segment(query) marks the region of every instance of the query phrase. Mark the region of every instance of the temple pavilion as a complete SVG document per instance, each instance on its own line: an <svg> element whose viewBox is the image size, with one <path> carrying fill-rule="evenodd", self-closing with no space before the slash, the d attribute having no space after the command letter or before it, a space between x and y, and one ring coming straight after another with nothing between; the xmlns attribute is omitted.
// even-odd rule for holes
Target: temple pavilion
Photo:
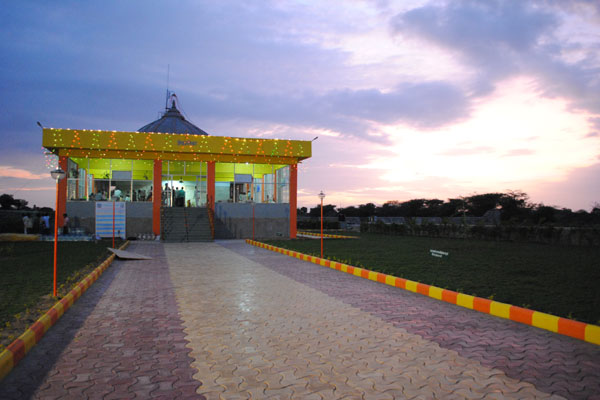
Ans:
<svg viewBox="0 0 600 400"><path fill-rule="evenodd" d="M43 147L58 156L59 166L68 173L58 186L58 206L59 224L62 225L62 214L66 212L77 227L91 234L97 233L99 224L96 220L102 202L116 202L124 212L125 230L120 236L133 236L150 233L164 236L167 217L177 210L182 217L168 222L185 224L185 229L191 229L189 219L204 212L209 216L213 238L280 237L296 238L297 179L298 164L311 156L311 141L247 138L210 135L187 120L178 109L176 95L170 97L171 106L156 120L134 132L75 129L43 128Z"/></svg>

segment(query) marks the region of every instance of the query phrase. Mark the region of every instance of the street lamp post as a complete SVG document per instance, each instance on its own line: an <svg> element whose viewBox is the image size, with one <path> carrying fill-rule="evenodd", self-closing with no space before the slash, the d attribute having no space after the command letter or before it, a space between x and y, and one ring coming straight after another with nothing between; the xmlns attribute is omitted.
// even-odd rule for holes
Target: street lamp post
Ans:
<svg viewBox="0 0 600 400"><path fill-rule="evenodd" d="M321 204L321 225L320 223L321 231L321 258L323 258L323 199L325 198L325 194L321 191L318 196L320 198Z"/></svg>
<svg viewBox="0 0 600 400"><path fill-rule="evenodd" d="M51 176L56 182L56 193L55 216L54 239L54 254L53 277L53 296L56 297L57 295L57 247L58 225L58 215L59 193L59 181L63 179L66 175L65 171L64 171L59 167L58 169L51 171Z"/></svg>

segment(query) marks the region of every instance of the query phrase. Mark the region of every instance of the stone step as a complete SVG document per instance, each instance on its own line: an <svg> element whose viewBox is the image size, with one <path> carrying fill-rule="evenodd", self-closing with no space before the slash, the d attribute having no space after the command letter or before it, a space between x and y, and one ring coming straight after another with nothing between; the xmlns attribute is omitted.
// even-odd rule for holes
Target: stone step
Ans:
<svg viewBox="0 0 600 400"><path fill-rule="evenodd" d="M166 242L202 242L213 241L208 213L206 207L198 208L182 208L176 207L174 208L163 208L161 217L162 233L162 240Z"/></svg>

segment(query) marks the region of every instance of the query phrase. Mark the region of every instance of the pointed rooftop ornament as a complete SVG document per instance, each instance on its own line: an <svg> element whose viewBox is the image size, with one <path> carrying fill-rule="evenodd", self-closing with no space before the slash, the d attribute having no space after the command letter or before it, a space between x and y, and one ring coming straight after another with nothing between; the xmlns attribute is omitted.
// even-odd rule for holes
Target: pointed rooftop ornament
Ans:
<svg viewBox="0 0 600 400"><path fill-rule="evenodd" d="M181 134L206 135L209 134L185 119L176 106L176 101L177 97L174 93L171 95L172 107L166 110L162 117L138 129L139 132L155 132Z"/></svg>

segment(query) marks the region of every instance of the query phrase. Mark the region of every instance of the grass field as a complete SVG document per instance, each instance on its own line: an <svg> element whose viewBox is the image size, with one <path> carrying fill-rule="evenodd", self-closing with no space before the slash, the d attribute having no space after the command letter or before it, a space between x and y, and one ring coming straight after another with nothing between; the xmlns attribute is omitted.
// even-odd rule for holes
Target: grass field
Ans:
<svg viewBox="0 0 600 400"><path fill-rule="evenodd" d="M4 327L15 315L35 306L42 297L52 293L53 273L53 242L0 242L0 327ZM108 257L109 253L107 248L112 246L112 241L99 241L98 243L90 242L58 242L57 285L78 283L73 280L76 272L92 265L95 266Z"/></svg>
<svg viewBox="0 0 600 400"><path fill-rule="evenodd" d="M325 240L325 257L368 269L448 289L578 320L600 325L600 247L586 247L558 246L540 244L486 241L383 235L362 233L360 239L347 239ZM269 244L317 256L320 254L320 241L312 239L268 241ZM430 256L430 249L449 251L449 256L441 259Z"/></svg>

